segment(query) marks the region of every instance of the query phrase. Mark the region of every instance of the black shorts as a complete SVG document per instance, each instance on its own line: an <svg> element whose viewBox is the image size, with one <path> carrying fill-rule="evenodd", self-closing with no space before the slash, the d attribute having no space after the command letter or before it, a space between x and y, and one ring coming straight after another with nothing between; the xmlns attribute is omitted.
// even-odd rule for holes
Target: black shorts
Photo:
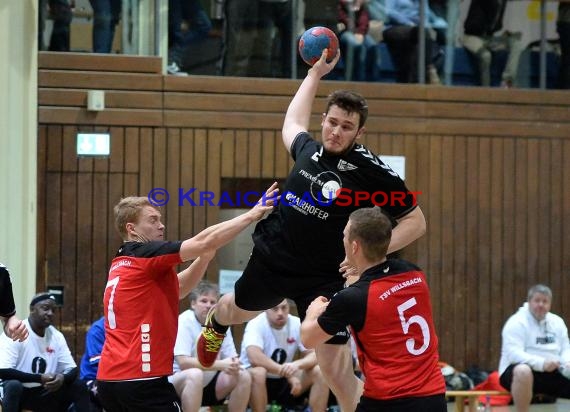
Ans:
<svg viewBox="0 0 570 412"><path fill-rule="evenodd" d="M210 382L203 389L202 406L212 406L221 405L224 403L225 399L218 400L216 396L216 392L215 390L217 381L221 372L219 370Z"/></svg>
<svg viewBox="0 0 570 412"><path fill-rule="evenodd" d="M18 410L24 409L37 410L41 410L47 412L57 412L62 410L66 410L70 402L64 403L64 394L62 390L55 391L48 394L43 386L31 387L24 387L20 381L12 380L5 380L0 383L1 388L0 391L0 402L3 402L4 410L8 408ZM8 405L9 399L15 402L19 400L19 406L14 404ZM20 393L19 396L14 397L12 393Z"/></svg>
<svg viewBox="0 0 570 412"><path fill-rule="evenodd" d="M286 378L266 378L266 384L268 399L268 403L276 402L279 405L286 407L286 409L295 409L296 406L303 405L304 400L308 395L308 391L302 394L298 397L294 397L290 392L291 390L291 386Z"/></svg>
<svg viewBox="0 0 570 412"><path fill-rule="evenodd" d="M325 276L300 271L295 268L288 270L284 269L279 265L275 265L254 249L247 266L235 285L235 298L237 306L243 309L251 311L257 311L269 309L277 305L285 298L292 299L296 304L299 317L303 320L309 304L318 296L323 296L330 298L337 292L343 288L344 280L338 272Z"/></svg>
<svg viewBox="0 0 570 412"><path fill-rule="evenodd" d="M540 394L548 395L556 397L570 398L570 380L566 378L557 371L553 372L542 372L532 371L533 375L533 394ZM518 365L512 364L500 375L500 384L509 391L511 391L512 377L514 367Z"/></svg>
<svg viewBox="0 0 570 412"><path fill-rule="evenodd" d="M355 412L431 412L447 412L447 405L444 393L439 395L436 395L420 397L412 397L388 400L380 400L369 398L362 396L356 408Z"/></svg>
<svg viewBox="0 0 570 412"><path fill-rule="evenodd" d="M110 411L137 412L182 412L179 400L173 385L169 383L167 377L161 377L156 379L125 381L98 381L97 385L99 398L105 410Z"/></svg>

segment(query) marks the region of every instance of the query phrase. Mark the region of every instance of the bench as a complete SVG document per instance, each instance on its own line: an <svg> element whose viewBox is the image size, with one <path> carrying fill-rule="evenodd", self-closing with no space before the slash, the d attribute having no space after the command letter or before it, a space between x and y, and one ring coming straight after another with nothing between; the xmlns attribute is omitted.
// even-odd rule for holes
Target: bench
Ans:
<svg viewBox="0 0 570 412"><path fill-rule="evenodd" d="M445 392L446 398L451 397L455 397L455 412L463 412L465 409L465 400L468 399L468 412L476 412L478 405L478 396L494 396L501 395L505 396L511 394L508 392L489 390L451 390Z"/></svg>

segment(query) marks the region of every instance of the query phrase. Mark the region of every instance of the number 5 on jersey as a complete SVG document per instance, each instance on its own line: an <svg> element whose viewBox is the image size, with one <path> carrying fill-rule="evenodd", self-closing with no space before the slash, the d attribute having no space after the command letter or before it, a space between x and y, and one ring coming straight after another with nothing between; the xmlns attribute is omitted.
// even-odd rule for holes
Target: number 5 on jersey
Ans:
<svg viewBox="0 0 570 412"><path fill-rule="evenodd" d="M426 351L430 343L430 332L428 324L425 318L419 315L412 315L408 320L403 313L414 307L417 303L416 298L411 298L397 307L403 331L405 335L409 334L410 325L417 323L421 330L423 339L423 344L419 349L415 349L415 338L409 338L406 342L406 347L409 353L413 355L420 355Z"/></svg>

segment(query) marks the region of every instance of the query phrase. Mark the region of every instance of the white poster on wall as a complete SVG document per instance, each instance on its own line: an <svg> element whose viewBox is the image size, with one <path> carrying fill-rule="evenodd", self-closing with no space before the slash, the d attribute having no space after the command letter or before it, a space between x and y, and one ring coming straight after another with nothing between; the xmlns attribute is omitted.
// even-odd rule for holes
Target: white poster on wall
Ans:
<svg viewBox="0 0 570 412"><path fill-rule="evenodd" d="M235 283L239 278L242 275L243 271L222 269L219 272L219 284L220 294L222 295L226 293L233 292Z"/></svg>
<svg viewBox="0 0 570 412"><path fill-rule="evenodd" d="M379 157L381 161L388 165L393 171L397 173L402 180L405 180L405 156L381 155Z"/></svg>

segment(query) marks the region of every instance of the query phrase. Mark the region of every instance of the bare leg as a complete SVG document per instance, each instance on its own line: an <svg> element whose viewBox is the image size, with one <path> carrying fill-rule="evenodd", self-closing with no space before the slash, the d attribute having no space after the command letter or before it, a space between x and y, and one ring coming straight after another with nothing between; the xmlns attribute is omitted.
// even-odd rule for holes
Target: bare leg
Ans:
<svg viewBox="0 0 570 412"><path fill-rule="evenodd" d="M266 381L266 370L262 367L254 367L249 369L248 369L250 374L252 378L251 389L250 406L253 412L265 412L267 403L268 403Z"/></svg>
<svg viewBox="0 0 570 412"><path fill-rule="evenodd" d="M532 390L533 386L533 374L531 369L528 365L520 364L513 369L513 378L511 386L511 393L513 397L514 404L517 412L528 412L532 398L533 392Z"/></svg>
<svg viewBox="0 0 570 412"><path fill-rule="evenodd" d="M355 410L363 390L363 382L355 376L353 369L352 358L348 343L344 345L321 344L316 347L317 360L324 378L328 385L335 395L340 407L343 412L351 412Z"/></svg>
<svg viewBox="0 0 570 412"><path fill-rule="evenodd" d="M196 343L197 357L200 364L207 368L211 367L215 361L220 351L224 336L230 325L243 323L252 319L262 311L248 311L238 308L235 302L235 298L233 292L222 296L216 305L210 309L206 318L204 327Z"/></svg>
<svg viewBox="0 0 570 412"><path fill-rule="evenodd" d="M236 376L229 375L224 372L221 373L216 384L216 395L217 399L224 399L229 393L228 410L230 412L241 412L247 409L251 387L251 376L246 370L240 370L239 374Z"/></svg>
<svg viewBox="0 0 570 412"><path fill-rule="evenodd" d="M309 405L312 412L322 412L326 410L329 397L329 388L325 380L321 371L320 367L317 365L308 372L308 374L312 383L309 396Z"/></svg>
<svg viewBox="0 0 570 412"><path fill-rule="evenodd" d="M235 297L233 293L229 293L223 295L215 306L215 312L214 317L217 322L222 325L231 325L244 323L252 319L262 311L249 311L241 309L235 304Z"/></svg>
<svg viewBox="0 0 570 412"><path fill-rule="evenodd" d="M182 371L174 375L172 383L182 403L182 407L185 412L198 412L200 408L202 400L203 373L200 369L194 368L190 368Z"/></svg>

